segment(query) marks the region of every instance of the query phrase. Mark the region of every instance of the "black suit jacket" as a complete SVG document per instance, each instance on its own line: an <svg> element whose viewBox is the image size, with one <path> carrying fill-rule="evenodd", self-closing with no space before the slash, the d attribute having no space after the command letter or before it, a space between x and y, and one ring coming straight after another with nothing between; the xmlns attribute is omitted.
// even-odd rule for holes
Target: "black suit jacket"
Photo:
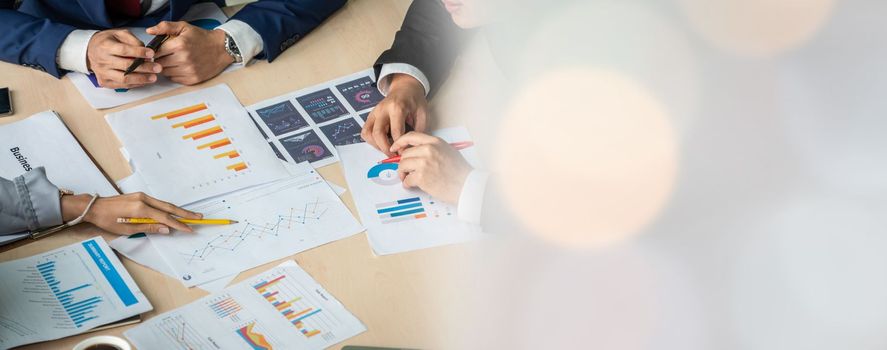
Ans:
<svg viewBox="0 0 887 350"><path fill-rule="evenodd" d="M377 78L383 65L389 63L402 63L409 64L419 69L426 76L431 86L427 97L431 98L441 84L445 81L456 58L459 54L472 31L459 28L453 21L451 17L440 0L414 0L408 10L401 28L397 33L391 48L381 54L374 65Z"/></svg>
<svg viewBox="0 0 887 350"><path fill-rule="evenodd" d="M383 64L392 63L404 63L412 65L422 71L429 80L430 85L429 99L433 95L448 76L456 58L460 53L473 31L459 28L453 21L440 0L415 0L408 10L401 28L397 33L391 48L381 54L374 65L376 76L379 76ZM514 217L501 194L494 174L487 183L482 211L482 225L486 231L515 233L524 229Z"/></svg>

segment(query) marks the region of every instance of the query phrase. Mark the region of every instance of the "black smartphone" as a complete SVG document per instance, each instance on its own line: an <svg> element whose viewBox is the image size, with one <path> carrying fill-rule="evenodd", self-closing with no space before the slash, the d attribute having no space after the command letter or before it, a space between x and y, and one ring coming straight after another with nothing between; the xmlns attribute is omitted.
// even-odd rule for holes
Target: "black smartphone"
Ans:
<svg viewBox="0 0 887 350"><path fill-rule="evenodd" d="M9 88L0 88L0 116L10 115L13 113L12 102Z"/></svg>

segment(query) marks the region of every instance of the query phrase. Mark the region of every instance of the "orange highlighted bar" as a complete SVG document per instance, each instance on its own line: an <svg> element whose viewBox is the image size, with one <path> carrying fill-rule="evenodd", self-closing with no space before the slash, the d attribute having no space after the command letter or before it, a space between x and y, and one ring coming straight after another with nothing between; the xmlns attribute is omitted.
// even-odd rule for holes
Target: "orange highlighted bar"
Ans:
<svg viewBox="0 0 887 350"><path fill-rule="evenodd" d="M186 135L181 138L186 139L192 138L190 139L196 140L215 134L222 132L222 130L221 126L215 126L215 127L201 131Z"/></svg>
<svg viewBox="0 0 887 350"><path fill-rule="evenodd" d="M295 314L289 314L294 318L301 316L313 310L313 308L309 308Z"/></svg>
<svg viewBox="0 0 887 350"><path fill-rule="evenodd" d="M183 122L172 125L173 128L183 127L187 129L188 128L206 123L207 122L215 120L214 116L211 114L202 117Z"/></svg>
<svg viewBox="0 0 887 350"><path fill-rule="evenodd" d="M214 149L232 144L228 138L223 139L204 144L197 147L198 150L207 148Z"/></svg>
<svg viewBox="0 0 887 350"><path fill-rule="evenodd" d="M154 120L164 118L168 119L172 119L189 114L199 111L207 109L207 106L203 103L191 106L169 112L163 114L152 116L151 119Z"/></svg>
<svg viewBox="0 0 887 350"><path fill-rule="evenodd" d="M313 330L313 331L306 333L305 336L309 338L313 337L313 336L318 334L321 333L320 330Z"/></svg>
<svg viewBox="0 0 887 350"><path fill-rule="evenodd" d="M423 214L418 214L414 216L417 219L426 218L427 216L427 214L425 213L421 213Z"/></svg>
<svg viewBox="0 0 887 350"><path fill-rule="evenodd" d="M229 170L241 171L242 170L247 169L247 165L243 162L227 166L226 168Z"/></svg>
<svg viewBox="0 0 887 350"><path fill-rule="evenodd" d="M234 158L239 157L239 153L235 150L227 152L220 154L216 155L215 154L214 159L224 158L222 157Z"/></svg>
<svg viewBox="0 0 887 350"><path fill-rule="evenodd" d="M277 310L281 310L285 309L291 305L291 303L287 302L277 305L276 308Z"/></svg>

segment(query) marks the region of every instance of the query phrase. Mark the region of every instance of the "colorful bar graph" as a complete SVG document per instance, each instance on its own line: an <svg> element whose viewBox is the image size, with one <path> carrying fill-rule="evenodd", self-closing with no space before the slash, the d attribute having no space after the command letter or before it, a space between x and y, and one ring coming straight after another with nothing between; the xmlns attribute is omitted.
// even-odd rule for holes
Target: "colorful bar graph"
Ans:
<svg viewBox="0 0 887 350"><path fill-rule="evenodd" d="M226 168L229 170L239 171L247 169L249 167L243 162L241 162L239 163L227 166Z"/></svg>
<svg viewBox="0 0 887 350"><path fill-rule="evenodd" d="M269 288L282 281L285 276L280 276L272 280L259 283L253 286L260 294L288 320L304 335L309 338L321 333L321 330L308 330L304 321L308 318L319 313L323 309L316 309L312 307L308 307L300 311L296 312L293 307L298 302L303 299L300 295L286 302L277 301L276 298L279 294L280 290L274 291L268 291Z"/></svg>
<svg viewBox="0 0 887 350"><path fill-rule="evenodd" d="M184 127L185 129L200 125L215 120L215 117L211 114L205 116L171 125L173 129L174 128Z"/></svg>
<svg viewBox="0 0 887 350"><path fill-rule="evenodd" d="M411 220L422 219L427 217L425 206L420 197L412 197L391 202L381 203L376 205L378 215L383 224L386 224Z"/></svg>
<svg viewBox="0 0 887 350"><path fill-rule="evenodd" d="M207 109L206 104L202 103L196 105L190 106L162 114L156 115L151 117L152 120L162 119L160 118L172 119L186 115L203 110Z"/></svg>
<svg viewBox="0 0 887 350"><path fill-rule="evenodd" d="M267 288L277 283L285 277L286 276L280 276L270 281L266 281L258 284L254 286L255 289L261 293L264 293L266 289Z"/></svg>
<svg viewBox="0 0 887 350"><path fill-rule="evenodd" d="M223 132L221 126L216 126L209 129L204 130L189 134L182 137L182 139L189 139L196 140L212 135Z"/></svg>
<svg viewBox="0 0 887 350"><path fill-rule="evenodd" d="M85 323L90 320L98 318L93 312L102 300L100 296L95 296L82 300L76 301L73 295L74 292L91 286L91 284L84 284L62 291L59 287L60 281L56 279L55 272L55 261L50 261L36 265L38 271L62 306L68 316L78 329Z"/></svg>
<svg viewBox="0 0 887 350"><path fill-rule="evenodd" d="M239 157L239 153L235 150L234 150L219 154L214 156L214 159L218 159L226 157L231 158L235 158Z"/></svg>
<svg viewBox="0 0 887 350"><path fill-rule="evenodd" d="M224 318L233 314L241 310L241 306L233 299L231 297L227 297L211 304L209 306L216 314L220 318Z"/></svg>
<svg viewBox="0 0 887 350"><path fill-rule="evenodd" d="M214 149L219 148L228 145L232 144L231 143L230 139L226 138L219 140L210 142L205 144L203 144L197 147L198 150L207 149L205 148Z"/></svg>

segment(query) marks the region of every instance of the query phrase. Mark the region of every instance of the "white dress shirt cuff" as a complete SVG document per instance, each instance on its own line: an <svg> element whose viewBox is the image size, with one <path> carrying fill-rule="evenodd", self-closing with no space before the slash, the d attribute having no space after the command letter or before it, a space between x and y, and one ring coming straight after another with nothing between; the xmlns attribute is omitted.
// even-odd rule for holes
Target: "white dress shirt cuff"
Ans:
<svg viewBox="0 0 887 350"><path fill-rule="evenodd" d="M387 96L390 88L391 79L393 74L406 74L418 80L423 85L426 97L430 91L430 84L427 78L421 70L409 64L401 63L389 63L383 65L378 79L377 80L377 85L378 89L383 96Z"/></svg>
<svg viewBox="0 0 887 350"><path fill-rule="evenodd" d="M99 31L95 30L74 30L67 36L61 45L58 52L57 61L59 68L66 70L89 74L87 63L87 51L89 42L92 36Z"/></svg>
<svg viewBox="0 0 887 350"><path fill-rule="evenodd" d="M481 220L482 209L484 196L489 173L479 170L473 170L467 177L460 194L457 209L457 215L460 220L471 223L479 224Z"/></svg>
<svg viewBox="0 0 887 350"><path fill-rule="evenodd" d="M237 20L231 20L215 28L226 32L233 40L240 51L243 61L241 64L245 65L249 63L252 59L263 51L263 41L260 35L250 26L244 22Z"/></svg>

